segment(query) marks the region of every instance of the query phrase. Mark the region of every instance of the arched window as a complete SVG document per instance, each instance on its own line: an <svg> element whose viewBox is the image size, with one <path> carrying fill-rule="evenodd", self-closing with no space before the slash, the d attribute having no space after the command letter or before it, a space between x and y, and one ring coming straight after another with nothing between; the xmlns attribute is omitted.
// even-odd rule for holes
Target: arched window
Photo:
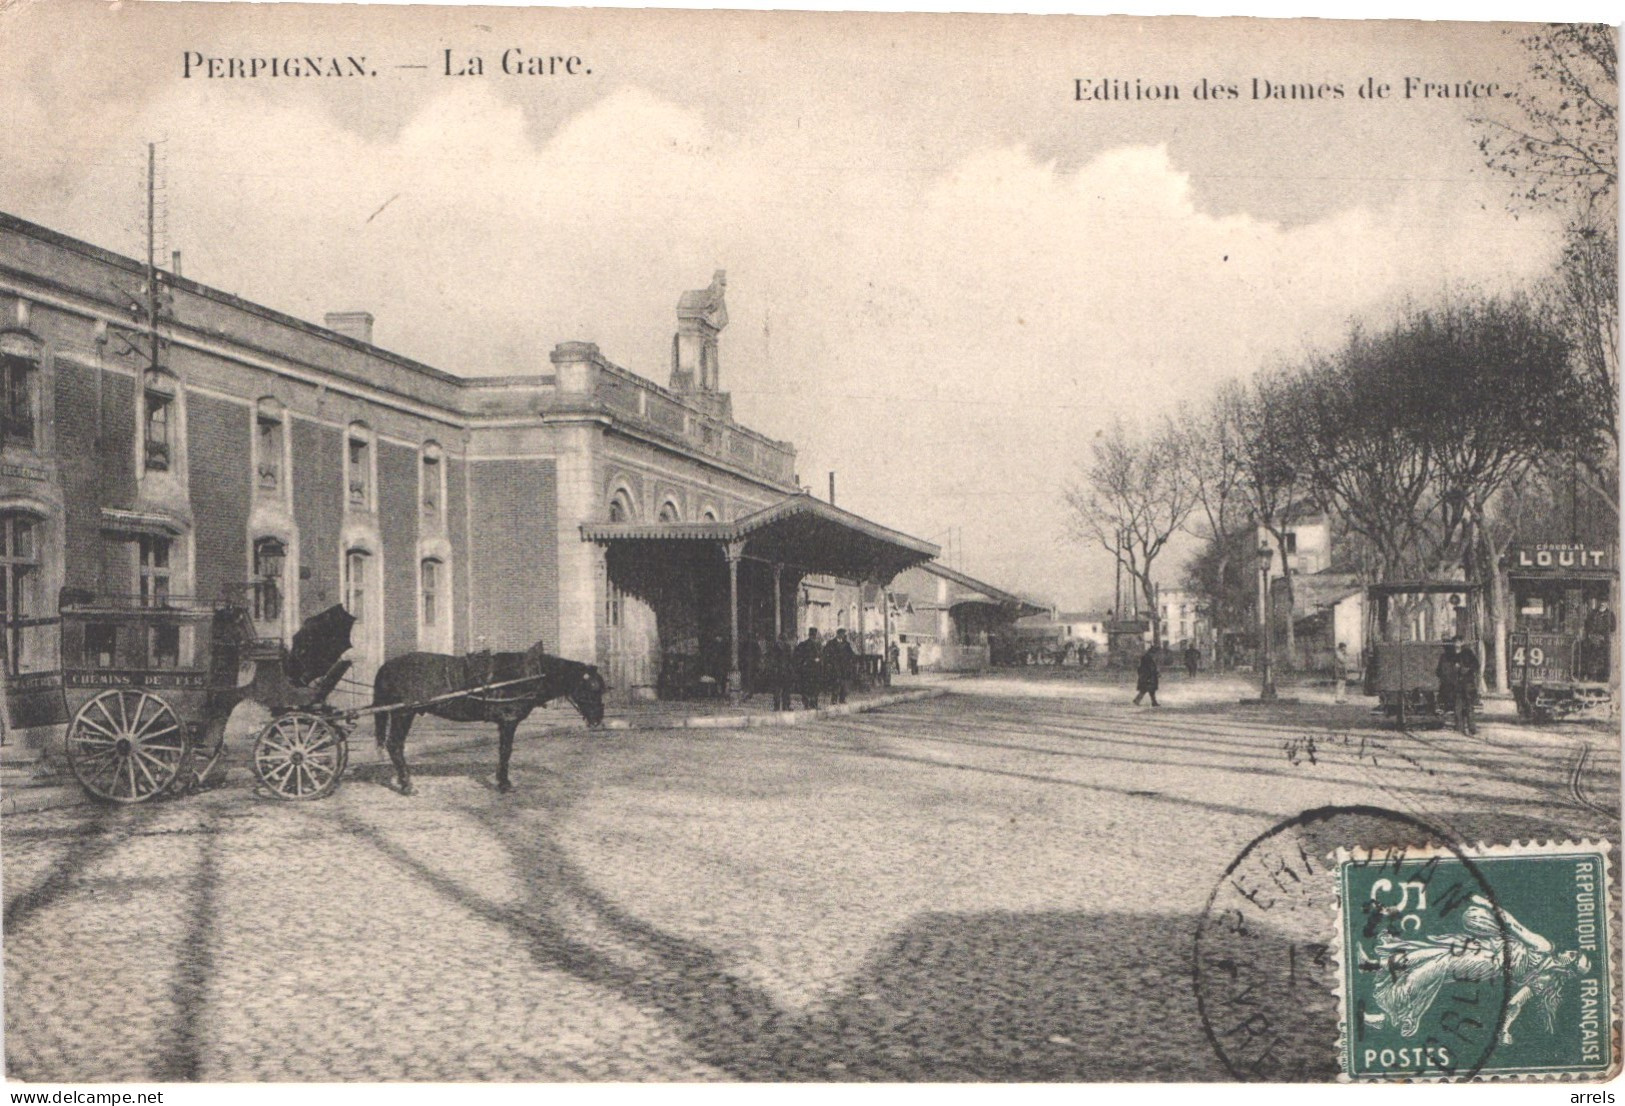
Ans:
<svg viewBox="0 0 1625 1106"><path fill-rule="evenodd" d="M680 511L675 501L668 499L662 503L658 513L658 521L662 523L673 523L681 521Z"/></svg>
<svg viewBox="0 0 1625 1106"><path fill-rule="evenodd" d="M444 482L445 470L443 452L437 442L429 441L423 447L421 455L420 488L420 501L423 520L430 528L437 529L443 524L445 492Z"/></svg>
<svg viewBox="0 0 1625 1106"><path fill-rule="evenodd" d="M630 493L623 487L616 490L609 503L608 512L608 518L611 523L631 521L635 516Z"/></svg>
<svg viewBox="0 0 1625 1106"><path fill-rule="evenodd" d="M255 621L263 623L279 623L282 617L284 586L284 569L286 557L286 545L277 538L267 537L256 540L253 550L254 567L253 600Z"/></svg>
<svg viewBox="0 0 1625 1106"><path fill-rule="evenodd" d="M717 510L714 506L707 504L702 510L700 515L701 521L708 522L718 522L719 518Z"/></svg>
<svg viewBox="0 0 1625 1106"><path fill-rule="evenodd" d="M13 675L23 672L31 659L32 622L41 617L40 577L40 521L32 515L13 511L0 513L0 618L3 622L6 673Z"/></svg>
<svg viewBox="0 0 1625 1106"><path fill-rule="evenodd" d="M344 606L359 624L366 624L368 620L368 574L370 566L370 555L365 549L353 548L346 552L344 580Z"/></svg>
<svg viewBox="0 0 1625 1106"><path fill-rule="evenodd" d="M256 489L273 495L281 489L286 420L283 405L274 398L267 397L259 400L256 407L255 451Z"/></svg>

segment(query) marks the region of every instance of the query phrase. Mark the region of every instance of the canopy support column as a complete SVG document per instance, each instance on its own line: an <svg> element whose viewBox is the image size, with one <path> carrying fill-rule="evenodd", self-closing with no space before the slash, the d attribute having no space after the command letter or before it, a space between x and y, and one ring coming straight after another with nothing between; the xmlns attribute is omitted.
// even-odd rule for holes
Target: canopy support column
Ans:
<svg viewBox="0 0 1625 1106"><path fill-rule="evenodd" d="M889 588L881 587L879 602L881 607L883 632L880 652L884 686L891 686L890 654L892 634L890 615L890 595Z"/></svg>
<svg viewBox="0 0 1625 1106"><path fill-rule="evenodd" d="M725 549L729 572L730 596L730 664L727 679L727 694L732 701L738 699L742 691L742 681L740 668L739 615L739 596L738 571L744 542L727 542Z"/></svg>
<svg viewBox="0 0 1625 1106"><path fill-rule="evenodd" d="M774 642L779 641L783 637L782 614L782 575L783 565L775 561L772 566L773 580Z"/></svg>
<svg viewBox="0 0 1625 1106"><path fill-rule="evenodd" d="M858 590L859 600L857 614L857 637L856 652L861 658L867 654L866 641L866 611L865 592L869 581L861 579L858 582ZM857 662L864 665L868 663L866 659Z"/></svg>

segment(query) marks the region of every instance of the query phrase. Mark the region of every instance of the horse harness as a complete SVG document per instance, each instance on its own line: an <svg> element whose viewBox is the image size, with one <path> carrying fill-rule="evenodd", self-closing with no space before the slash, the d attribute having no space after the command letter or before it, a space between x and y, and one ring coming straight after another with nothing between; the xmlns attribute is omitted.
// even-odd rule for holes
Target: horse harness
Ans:
<svg viewBox="0 0 1625 1106"><path fill-rule="evenodd" d="M518 715L521 706L526 712L535 706L536 692L532 682L543 678L541 673L532 674L524 671L524 654L507 654L518 663L512 666L497 663L496 655L488 649L469 653L462 657L462 669L459 682L463 688L470 689L465 697L470 701L480 703L500 715L511 712ZM487 691L481 690L495 684L507 685ZM519 680L528 681L523 683L511 682Z"/></svg>

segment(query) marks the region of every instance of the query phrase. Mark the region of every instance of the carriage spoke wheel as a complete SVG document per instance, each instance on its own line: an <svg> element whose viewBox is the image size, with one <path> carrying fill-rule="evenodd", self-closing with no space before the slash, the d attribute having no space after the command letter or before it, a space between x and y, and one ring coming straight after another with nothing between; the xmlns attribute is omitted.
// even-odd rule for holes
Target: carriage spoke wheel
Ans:
<svg viewBox="0 0 1625 1106"><path fill-rule="evenodd" d="M69 764L82 786L97 798L122 803L141 802L169 788L188 759L188 739L172 708L160 696L137 689L116 689L102 692L83 706L69 725L65 743Z"/></svg>
<svg viewBox="0 0 1625 1106"><path fill-rule="evenodd" d="M260 783L279 799L307 800L325 797L336 788L347 763L347 747L344 735L326 719L314 714L295 712L277 717L261 731L256 740L253 753L253 768Z"/></svg>

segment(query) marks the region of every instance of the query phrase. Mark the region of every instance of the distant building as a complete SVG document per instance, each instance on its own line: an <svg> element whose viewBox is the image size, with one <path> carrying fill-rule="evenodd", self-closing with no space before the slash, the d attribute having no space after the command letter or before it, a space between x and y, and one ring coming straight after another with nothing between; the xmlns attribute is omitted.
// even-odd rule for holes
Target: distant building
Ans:
<svg viewBox="0 0 1625 1106"><path fill-rule="evenodd" d="M1208 620L1195 594L1184 589L1175 588L1158 590L1158 615L1161 641L1169 649L1181 652L1194 643L1206 656L1211 656L1211 637Z"/></svg>
<svg viewBox="0 0 1625 1106"><path fill-rule="evenodd" d="M1344 643L1351 658L1361 657L1364 648L1365 591L1356 574L1322 572L1293 578L1291 612L1296 653L1291 660L1293 666L1302 670L1321 671L1330 669L1337 646ZM1274 616L1274 641L1283 647L1285 640L1286 587L1284 580L1272 579L1271 587Z"/></svg>
<svg viewBox="0 0 1625 1106"><path fill-rule="evenodd" d="M1284 543L1277 543L1273 535L1261 525L1256 531L1260 546L1267 546L1276 553L1270 569L1272 575L1281 575L1280 545L1284 544L1287 558L1294 575L1308 575L1328 570L1332 563L1331 521L1321 512L1297 519L1284 533Z"/></svg>
<svg viewBox="0 0 1625 1106"><path fill-rule="evenodd" d="M1099 650L1104 650L1109 644L1108 624L1112 615L1107 611L1058 612L1054 618L1063 627L1066 638L1082 643L1086 642L1091 643Z"/></svg>

